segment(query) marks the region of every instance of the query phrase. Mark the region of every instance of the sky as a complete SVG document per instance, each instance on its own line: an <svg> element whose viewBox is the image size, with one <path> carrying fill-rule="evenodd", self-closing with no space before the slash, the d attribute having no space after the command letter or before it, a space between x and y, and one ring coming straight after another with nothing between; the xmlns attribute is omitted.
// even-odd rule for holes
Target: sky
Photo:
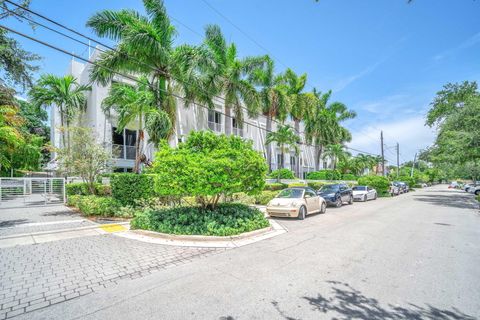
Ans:
<svg viewBox="0 0 480 320"><path fill-rule="evenodd" d="M434 130L424 126L425 115L434 96L446 83L480 79L480 26L480 1L466 0L416 0L410 4L405 0L273 0L165 0L166 7L178 32L176 43L200 44L202 40L205 24L219 24L228 41L236 42L240 56L269 54L275 61L277 73L289 67L298 73L308 73L307 91L314 87L323 92L333 90L332 101L340 101L358 113L356 119L345 121L345 126L352 131L353 138L350 147L376 154L380 154L380 131L383 129L387 161L396 163L395 146L399 142L401 162L412 160L415 153L431 144L434 137ZM32 9L85 34L97 38L85 25L86 20L97 11L105 9L116 10L126 8L143 11L141 0L66 1L62 0L32 0ZM41 71L60 75L64 74L71 58L25 39L17 37L25 49L44 57L40 63ZM33 31L28 25L11 19L3 22L10 27L34 36L87 58L87 48L38 27ZM100 41L111 43L104 38Z"/></svg>

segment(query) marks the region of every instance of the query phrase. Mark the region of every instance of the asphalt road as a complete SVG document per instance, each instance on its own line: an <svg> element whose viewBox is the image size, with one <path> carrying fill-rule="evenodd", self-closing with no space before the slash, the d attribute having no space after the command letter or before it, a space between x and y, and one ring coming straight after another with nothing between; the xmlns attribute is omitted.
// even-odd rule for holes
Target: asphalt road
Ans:
<svg viewBox="0 0 480 320"><path fill-rule="evenodd" d="M459 191L450 191L444 186L436 186L393 198L354 204L337 209L329 208L326 214L309 216L305 221L277 219L290 231L286 234L247 246L228 251L173 268L157 272L142 278L126 281L98 292L24 315L18 318L32 319L304 319L480 319L480 217L478 207L472 196Z"/></svg>

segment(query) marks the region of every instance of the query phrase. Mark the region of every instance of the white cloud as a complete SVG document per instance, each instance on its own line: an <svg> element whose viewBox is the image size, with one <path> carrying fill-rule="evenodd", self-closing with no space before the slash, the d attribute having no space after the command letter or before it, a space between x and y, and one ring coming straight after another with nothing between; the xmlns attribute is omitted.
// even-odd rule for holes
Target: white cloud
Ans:
<svg viewBox="0 0 480 320"><path fill-rule="evenodd" d="M442 52L438 54L433 57L433 60L438 62L439 61L444 59L450 56L452 56L477 44L480 43L480 32L479 32L467 39L459 45L455 47Z"/></svg>
<svg viewBox="0 0 480 320"><path fill-rule="evenodd" d="M368 124L359 130L352 131L353 141L347 145L350 147L375 154L380 154L380 131L383 130L384 134L384 144L388 147L392 147L398 142L400 146L401 162L413 159L415 153L421 149L423 149L431 145L435 136L434 130L425 126L425 120L424 116L417 116L406 119L372 125ZM392 161L397 161L391 152L387 152L386 157Z"/></svg>
<svg viewBox="0 0 480 320"><path fill-rule="evenodd" d="M333 92L337 92L341 91L351 84L359 79L364 77L370 74L377 69L377 67L383 63L386 59L385 58L367 67L358 73L339 80L334 86Z"/></svg>

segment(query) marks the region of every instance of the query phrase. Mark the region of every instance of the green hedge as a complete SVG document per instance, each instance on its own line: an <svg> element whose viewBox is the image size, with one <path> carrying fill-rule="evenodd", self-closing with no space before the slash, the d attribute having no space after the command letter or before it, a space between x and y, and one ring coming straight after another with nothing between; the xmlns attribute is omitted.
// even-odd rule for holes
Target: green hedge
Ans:
<svg viewBox="0 0 480 320"><path fill-rule="evenodd" d="M289 187L305 187L306 185L305 183L297 182L293 183L289 183L288 186Z"/></svg>
<svg viewBox="0 0 480 320"><path fill-rule="evenodd" d="M81 182L79 183L72 183L66 184L65 189L66 187L66 193L68 196L73 195L91 195L91 193L88 187L87 183ZM111 195L111 189L109 185L104 185L100 183L95 183L94 186L96 195L104 196Z"/></svg>
<svg viewBox="0 0 480 320"><path fill-rule="evenodd" d="M357 181L359 177L352 174L343 174L342 177L343 180L350 181Z"/></svg>
<svg viewBox="0 0 480 320"><path fill-rule="evenodd" d="M137 214L130 224L132 229L143 229L172 234L195 235L224 236L229 236L251 231L268 227L269 225L262 212L255 208L252 208L246 205L235 203L226 203L217 205L215 210L204 209L200 207L176 207L159 210L146 210Z"/></svg>
<svg viewBox="0 0 480 320"><path fill-rule="evenodd" d="M327 183L321 182L308 182L307 185L312 188L316 190L320 189L320 188L326 184Z"/></svg>
<svg viewBox="0 0 480 320"><path fill-rule="evenodd" d="M370 175L371 176L366 176L358 178L358 185L366 185L374 188L379 196L389 196L389 194L390 182L388 178L382 176Z"/></svg>
<svg viewBox="0 0 480 320"><path fill-rule="evenodd" d="M102 197L91 195L84 196L78 195L69 196L67 204L70 206L73 206L79 209L84 215L91 216L96 216L113 217L118 216L118 212L121 208L121 204L112 197Z"/></svg>
<svg viewBox="0 0 480 320"><path fill-rule="evenodd" d="M400 181L404 182L408 184L409 188L414 188L416 184L416 180L413 178L409 176L401 176L397 179L394 180L396 181Z"/></svg>
<svg viewBox="0 0 480 320"><path fill-rule="evenodd" d="M112 196L123 205L136 205L138 201L151 198L155 196L154 185L154 175L129 173L118 173L111 176L110 180L112 191Z"/></svg>
<svg viewBox="0 0 480 320"><path fill-rule="evenodd" d="M339 180L343 179L341 173L337 170L319 170L321 171L308 172L306 178L310 180Z"/></svg>
<svg viewBox="0 0 480 320"><path fill-rule="evenodd" d="M269 191L277 191L282 190L288 187L288 185L283 183L270 183L265 185L264 190Z"/></svg>
<svg viewBox="0 0 480 320"><path fill-rule="evenodd" d="M271 172L269 175L270 178L279 179L295 179L295 175L294 174L291 170L286 168L281 168L283 169L278 169Z"/></svg>

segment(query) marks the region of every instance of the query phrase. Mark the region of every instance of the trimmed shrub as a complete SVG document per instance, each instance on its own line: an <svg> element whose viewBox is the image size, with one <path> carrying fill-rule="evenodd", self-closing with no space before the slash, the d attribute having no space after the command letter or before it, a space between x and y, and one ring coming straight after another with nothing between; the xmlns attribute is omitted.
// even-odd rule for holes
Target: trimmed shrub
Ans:
<svg viewBox="0 0 480 320"><path fill-rule="evenodd" d="M91 195L91 193L88 187L88 184L83 182L78 182L80 183L72 183L66 184L65 189L66 187L66 193L68 196L73 195ZM95 183L94 186L96 195L103 196L111 195L111 189L109 185L104 185L100 183Z"/></svg>
<svg viewBox="0 0 480 320"><path fill-rule="evenodd" d="M269 175L269 177L275 179L295 179L295 175L294 174L291 170L286 168L281 168L283 169L279 169L272 171Z"/></svg>
<svg viewBox="0 0 480 320"><path fill-rule="evenodd" d="M327 183L321 182L308 182L307 185L312 188L316 190L320 189L320 188L326 184Z"/></svg>
<svg viewBox="0 0 480 320"><path fill-rule="evenodd" d="M84 215L91 216L97 216L112 217L116 216L121 206L120 203L111 197L101 197L92 195L82 196L78 195L74 195L69 197L68 204L77 207Z"/></svg>
<svg viewBox="0 0 480 320"><path fill-rule="evenodd" d="M340 180L342 177L341 173L337 170L322 170L318 171L312 172L307 173L307 174L306 178L310 180Z"/></svg>
<svg viewBox="0 0 480 320"><path fill-rule="evenodd" d="M151 198L155 196L154 185L154 176L149 174L122 173L112 174L110 180L113 198L123 205L128 205L135 206L138 201Z"/></svg>
<svg viewBox="0 0 480 320"><path fill-rule="evenodd" d="M255 208L252 208L246 205L235 203L225 203L219 205L213 210L207 208L197 207L176 207L159 210L146 210L137 214L130 224L132 229L143 229L172 234L195 235L224 236L229 236L264 228L269 226L268 222L265 218L262 212Z"/></svg>
<svg viewBox="0 0 480 320"><path fill-rule="evenodd" d="M342 177L343 180L350 181L357 181L359 177L352 174L343 174Z"/></svg>
<svg viewBox="0 0 480 320"><path fill-rule="evenodd" d="M288 184L288 187L304 187L307 185L304 183L299 182L297 183L292 183Z"/></svg>
<svg viewBox="0 0 480 320"><path fill-rule="evenodd" d="M373 175L368 175L370 176L364 176L359 178L358 181L358 185L366 185L374 188L379 196L389 196L390 181L386 177Z"/></svg>
<svg viewBox="0 0 480 320"><path fill-rule="evenodd" d="M255 204L262 205L267 205L269 201L270 201L278 195L278 192L276 191L264 191L260 193L262 194L257 195L253 196L255 197Z"/></svg>
<svg viewBox="0 0 480 320"><path fill-rule="evenodd" d="M77 207L78 202L81 197L81 195L69 195L67 198L67 206Z"/></svg>
<svg viewBox="0 0 480 320"><path fill-rule="evenodd" d="M282 190L288 187L288 185L287 184L279 183L273 183L269 184L265 184L264 189L266 191L277 191Z"/></svg>
<svg viewBox="0 0 480 320"><path fill-rule="evenodd" d="M414 188L416 184L416 180L413 178L409 176L401 176L397 179L394 180L396 181L400 181L404 182L408 184L409 188Z"/></svg>

